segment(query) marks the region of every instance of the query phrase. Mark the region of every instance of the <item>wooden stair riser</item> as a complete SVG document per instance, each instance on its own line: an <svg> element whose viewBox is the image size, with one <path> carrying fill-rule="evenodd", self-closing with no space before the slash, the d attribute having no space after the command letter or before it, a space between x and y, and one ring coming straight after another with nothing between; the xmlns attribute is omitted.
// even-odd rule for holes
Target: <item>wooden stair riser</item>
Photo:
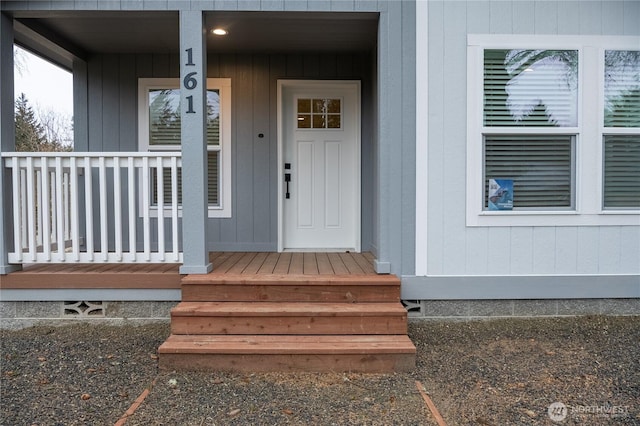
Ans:
<svg viewBox="0 0 640 426"><path fill-rule="evenodd" d="M211 355L203 354L161 354L159 366L164 371L207 371L258 372L345 372L385 374L383 373L411 372L415 367L415 354L369 354L365 355L357 354L335 355L281 354L256 354L252 355L218 354Z"/></svg>
<svg viewBox="0 0 640 426"><path fill-rule="evenodd" d="M354 335L407 334L407 323L406 318L385 316L381 317L372 316L350 317L332 317L328 316L316 317L302 316L268 317L260 316L252 317L248 316L238 317L187 317L173 316L171 322L171 333L176 334L201 334L205 335L218 334L228 334L239 335L254 334L277 335L289 334L294 335Z"/></svg>
<svg viewBox="0 0 640 426"><path fill-rule="evenodd" d="M407 312L399 303L320 303L298 302L183 302L171 310L173 334L308 334L312 335L325 334L331 335L346 334L407 334Z"/></svg>
<svg viewBox="0 0 640 426"><path fill-rule="evenodd" d="M400 302L400 285L378 285L374 286L356 285L289 285L267 284L226 284L212 283L188 284L182 283L182 301L190 302L209 301L252 302L314 302L359 303Z"/></svg>

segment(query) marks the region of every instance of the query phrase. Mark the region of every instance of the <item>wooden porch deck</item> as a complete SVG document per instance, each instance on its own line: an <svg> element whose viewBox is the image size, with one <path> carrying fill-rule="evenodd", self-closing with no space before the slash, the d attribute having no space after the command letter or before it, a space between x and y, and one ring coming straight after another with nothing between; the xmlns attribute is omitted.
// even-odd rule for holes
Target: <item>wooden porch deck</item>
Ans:
<svg viewBox="0 0 640 426"><path fill-rule="evenodd" d="M179 263L127 264L122 263L70 264L37 264L25 266L23 270L0 276L0 289L106 288L121 289L126 288L147 289L180 289L182 276L179 272ZM297 253L287 252L283 253L267 252L210 252L210 259L213 264L213 270L209 275L307 275L376 275L373 265L374 256L370 253L333 253L313 252Z"/></svg>

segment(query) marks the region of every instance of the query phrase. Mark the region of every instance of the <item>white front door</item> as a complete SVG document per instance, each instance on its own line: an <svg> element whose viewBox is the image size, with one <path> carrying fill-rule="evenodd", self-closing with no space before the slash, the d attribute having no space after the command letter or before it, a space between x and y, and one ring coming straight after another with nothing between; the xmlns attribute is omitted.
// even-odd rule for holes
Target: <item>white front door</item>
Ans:
<svg viewBox="0 0 640 426"><path fill-rule="evenodd" d="M280 139L281 147L280 166L282 187L280 192L281 214L281 250L360 250L360 82L302 81L280 81L281 128Z"/></svg>

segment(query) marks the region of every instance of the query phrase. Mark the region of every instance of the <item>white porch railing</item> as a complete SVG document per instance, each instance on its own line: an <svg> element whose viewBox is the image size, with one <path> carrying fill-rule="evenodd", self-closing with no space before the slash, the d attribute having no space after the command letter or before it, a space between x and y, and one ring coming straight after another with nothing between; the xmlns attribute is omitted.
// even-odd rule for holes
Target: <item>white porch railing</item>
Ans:
<svg viewBox="0 0 640 426"><path fill-rule="evenodd" d="M12 191L13 250L8 253L9 263L62 263L66 262L97 263L182 262L178 221L180 216L178 179L181 160L179 152L163 153L77 153L5 153L1 154L5 167L11 170L6 190ZM167 187L171 193L165 195Z"/></svg>

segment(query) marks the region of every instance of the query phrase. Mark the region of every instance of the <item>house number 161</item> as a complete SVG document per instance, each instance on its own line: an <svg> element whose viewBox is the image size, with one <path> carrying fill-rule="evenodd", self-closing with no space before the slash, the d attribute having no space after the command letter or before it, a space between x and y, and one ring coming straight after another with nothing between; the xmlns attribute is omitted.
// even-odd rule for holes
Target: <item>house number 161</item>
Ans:
<svg viewBox="0 0 640 426"><path fill-rule="evenodd" d="M183 80L183 84L186 90L191 90L195 89L198 85L198 81L196 77L198 72L191 72L186 74ZM195 63L193 61L193 52L191 47L186 50L187 55L187 59L186 66L195 66ZM195 113L193 106L193 96L191 95L186 97L188 105L186 113Z"/></svg>

